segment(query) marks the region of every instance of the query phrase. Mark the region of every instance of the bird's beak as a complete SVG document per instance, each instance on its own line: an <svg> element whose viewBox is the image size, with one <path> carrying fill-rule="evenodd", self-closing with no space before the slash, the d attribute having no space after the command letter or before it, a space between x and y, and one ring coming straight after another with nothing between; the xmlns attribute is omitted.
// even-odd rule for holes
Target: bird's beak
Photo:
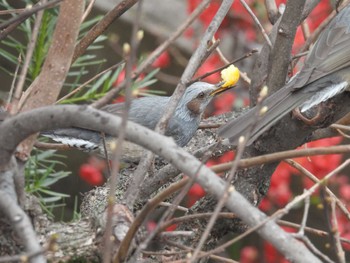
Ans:
<svg viewBox="0 0 350 263"><path fill-rule="evenodd" d="M227 81L223 81L216 84L215 83L216 89L215 89L209 94L212 96L216 96L224 92L225 91L230 89L236 86L237 85L227 86L223 86L226 82Z"/></svg>

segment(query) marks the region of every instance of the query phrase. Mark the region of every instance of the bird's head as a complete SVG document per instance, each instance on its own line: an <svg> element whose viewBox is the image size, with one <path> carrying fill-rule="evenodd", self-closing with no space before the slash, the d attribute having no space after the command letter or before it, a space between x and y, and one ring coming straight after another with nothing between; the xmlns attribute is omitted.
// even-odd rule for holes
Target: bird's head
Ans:
<svg viewBox="0 0 350 263"><path fill-rule="evenodd" d="M200 116L204 111L213 98L217 95L232 87L222 87L222 83L216 84L211 84L204 82L195 82L188 87L179 103L178 108L185 109L189 115L196 116Z"/></svg>

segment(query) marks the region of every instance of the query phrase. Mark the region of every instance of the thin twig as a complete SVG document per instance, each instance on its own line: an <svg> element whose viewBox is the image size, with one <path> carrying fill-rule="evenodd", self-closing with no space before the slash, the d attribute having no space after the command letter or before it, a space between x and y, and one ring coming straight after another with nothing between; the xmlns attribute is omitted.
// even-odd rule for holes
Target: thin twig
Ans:
<svg viewBox="0 0 350 263"><path fill-rule="evenodd" d="M209 254L222 252L224 249L245 237L258 229L271 220L276 220L276 219L281 217L286 214L295 206L301 201L312 194L324 181L326 181L333 176L350 164L350 159L348 159L335 169L324 177L323 180L316 184L306 191L301 195L297 196L289 203L282 209L279 210L269 217L264 220L263 220L257 225L252 228L248 229L247 231L235 238L216 248L212 250L205 253L201 256L200 257L209 255Z"/></svg>
<svg viewBox="0 0 350 263"><path fill-rule="evenodd" d="M18 9L4 10L0 10L0 15L6 15L16 13L20 13L26 10L26 8L20 8Z"/></svg>
<svg viewBox="0 0 350 263"><path fill-rule="evenodd" d="M142 5L143 1L140 0L137 6L136 17L133 24L130 43L130 50L123 50L126 52L125 57L126 64L125 73L126 86L125 95L124 110L121 115L122 119L121 127L116 144L118 146L115 150L112 157L112 173L109 182L110 187L108 197L109 200L107 210L107 219L104 237L103 263L110 263L112 254L112 243L110 238L112 235L113 211L113 207L116 199L115 194L117 182L117 177L120 167L120 160L122 155L123 149L122 145L123 145L126 135L126 129L128 118L129 112L131 107L132 93L132 78L131 76L132 72L132 68L136 60L136 56L139 44L139 40L137 38L137 34L140 24L140 20L142 9ZM121 251L125 257L128 251L128 247L124 250L120 246L118 254ZM118 256L113 260L116 262L120 262Z"/></svg>
<svg viewBox="0 0 350 263"><path fill-rule="evenodd" d="M299 228L298 234L303 235L304 235L304 233L307 221L310 205L310 197L306 197L308 198L305 198L304 203L305 203L304 208L303 216L300 229Z"/></svg>
<svg viewBox="0 0 350 263"><path fill-rule="evenodd" d="M12 81L11 86L7 100L7 106L9 106L12 99L13 93L15 89L15 85L19 69L22 61L21 55L20 53L17 59L18 63L16 66L15 73L14 71L14 76Z"/></svg>
<svg viewBox="0 0 350 263"><path fill-rule="evenodd" d="M305 232L311 233L312 234L323 237L328 237L329 235L329 233L325 231L309 227L304 227ZM301 226L298 224L290 222L283 220L277 220L277 223L280 225L294 228L299 229ZM340 237L341 242L345 243L350 244L350 240L345 238Z"/></svg>
<svg viewBox="0 0 350 263"><path fill-rule="evenodd" d="M271 48L272 48L272 44L270 39L262 25L258 19L255 15L254 13L244 0L240 0L240 2L247 11L260 30L265 40L269 46Z"/></svg>
<svg viewBox="0 0 350 263"><path fill-rule="evenodd" d="M332 177L338 173L350 164L350 159L347 159L340 165L335 169L329 173L321 180L317 183L316 183L302 194L298 196L297 196L282 209L278 210L273 216L277 218L279 218L290 211L291 209L308 196L311 196L320 186L326 182Z"/></svg>
<svg viewBox="0 0 350 263"><path fill-rule="evenodd" d="M212 71L206 73L189 82L189 84L191 84L195 82L199 81L217 72L218 72L227 67L230 65L234 64L251 56L259 50L256 49L254 49L252 50L241 57L230 62L226 65L220 67Z"/></svg>
<svg viewBox="0 0 350 263"><path fill-rule="evenodd" d="M28 9L27 7L23 12L22 12L15 17L12 18L0 24L0 40L2 40L20 24L29 17L33 14L41 10L55 7L58 3L62 1L63 0L53 0L45 4L41 4L41 2L37 3L34 7Z"/></svg>
<svg viewBox="0 0 350 263"><path fill-rule="evenodd" d="M328 256L323 253L313 245L309 238L305 236L300 236L302 237L297 237L308 247L312 253L316 255L320 258L325 262L330 263L335 263L335 262L331 260Z"/></svg>
<svg viewBox="0 0 350 263"><path fill-rule="evenodd" d="M129 229L123 240L120 245L120 248L116 257L116 259L123 261L125 256L125 252L129 247L134 236L136 232L147 217L158 205L161 202L166 199L166 198L180 189L189 181L187 180L182 180L169 186L147 202L146 204L138 214Z"/></svg>
<svg viewBox="0 0 350 263"><path fill-rule="evenodd" d="M90 13L96 0L90 0L90 1L87 7L86 8L86 9L82 17L82 22L81 22L82 24L84 20L85 22L85 20Z"/></svg>
<svg viewBox="0 0 350 263"><path fill-rule="evenodd" d="M122 64L126 62L123 59L122 61L100 72L90 79L75 89L58 100L57 100L56 104L58 104L63 101L80 91L90 83L102 75L103 75L108 72L117 68L122 65Z"/></svg>
<svg viewBox="0 0 350 263"><path fill-rule="evenodd" d="M296 161L292 160L288 159L290 160L286 160L287 163L298 170L299 171L304 175L306 176L315 183L319 183L320 181L317 177L310 172L298 163ZM350 213L346 207L346 206L328 187L325 187L326 192L333 198L337 201L336 202L337 205L347 218L349 221L350 219Z"/></svg>
<svg viewBox="0 0 350 263"><path fill-rule="evenodd" d="M339 154L346 153L350 152L350 145L336 145L338 146L324 147L314 148L291 150L285 151L253 157L245 159L240 160L239 168L246 168L259 165L280 161L287 159L301 157L320 155L335 154ZM230 162L222 164L216 165L211 167L216 173L228 171L232 165L233 162Z"/></svg>
<svg viewBox="0 0 350 263"><path fill-rule="evenodd" d="M176 205L176 210L186 212L188 212L189 209L185 207L178 205L177 207ZM166 202L162 202L158 205L165 207L169 207L174 205L173 204Z"/></svg>
<svg viewBox="0 0 350 263"><path fill-rule="evenodd" d="M258 114L254 116L255 120L250 128L247 133L239 139L235 159L232 163L232 166L228 175L226 179L226 183L224 191L221 198L218 201L214 210L213 214L208 223L195 250L192 255L191 261L195 261L201 249L210 233L211 230L216 222L217 217L221 210L224 206L229 196L230 192L236 191L233 185L232 186L234 176L239 167L239 163L242 157L251 132L253 128L254 123L258 122L261 108L263 104L262 103L266 97L267 93L266 88L260 92L258 100L258 104L256 105Z"/></svg>
<svg viewBox="0 0 350 263"><path fill-rule="evenodd" d="M230 65L231 63L229 61L224 55L219 46L216 49L216 51L218 54L222 62L226 65ZM247 83L250 84L251 82L250 78L249 78L245 72L240 71L240 78ZM213 41L215 41L215 37L213 37Z"/></svg>
<svg viewBox="0 0 350 263"><path fill-rule="evenodd" d="M114 21L118 18L135 4L139 0L123 0L123 1L119 3L111 10L92 28L89 31L79 42L76 46L73 57L72 62L72 63L85 52L88 47L97 39L97 37L101 35L112 23Z"/></svg>
<svg viewBox="0 0 350 263"><path fill-rule="evenodd" d="M153 63L156 59L158 57L179 37L180 37L183 32L192 24L199 15L206 7L209 4L210 0L203 0L197 7L178 29L165 41L152 52L136 69L133 73L133 79L137 78L141 73L145 71L145 69ZM99 108L113 100L117 95L121 89L125 88L125 81L121 82L116 88L111 90L102 98L93 103L92 106Z"/></svg>
<svg viewBox="0 0 350 263"><path fill-rule="evenodd" d="M209 213L204 213L190 214L180 217L171 218L171 219L163 223L163 224L159 230L159 231L163 231L164 230L168 227L174 224L176 224L188 221L195 219L205 219L209 218L214 214L211 212L207 212ZM226 212L220 212L217 217L231 219L237 218L237 217L234 213Z"/></svg>
<svg viewBox="0 0 350 263"><path fill-rule="evenodd" d="M238 262L231 259L221 257L216 255L211 254L206 256L212 259L216 262L231 263L238 263ZM170 241L171 240L165 240L163 241L170 245L181 249L186 251L189 252L193 251L194 250L190 247L186 246L185 245ZM171 262L173 263L186 263L191 262L187 258L183 260L177 260ZM205 252L201 252L201 257L204 253Z"/></svg>
<svg viewBox="0 0 350 263"><path fill-rule="evenodd" d="M338 222L336 214L336 201L333 197L331 200L331 210L333 227L332 228L332 233L334 237L335 243L334 245L336 249L336 255L338 259L338 262L343 263L345 263L346 262L344 250L343 250L340 239L340 235L338 226Z"/></svg>
<svg viewBox="0 0 350 263"><path fill-rule="evenodd" d="M34 25L29 43L27 49L24 61L21 72L19 76L14 95L12 102L12 106L11 111L12 114L17 113L18 108L17 107L19 101L22 94L26 77L32 57L36 43L37 38L41 24L42 19L44 10L40 10L37 14ZM43 0L41 4L46 4L47 0Z"/></svg>
<svg viewBox="0 0 350 263"><path fill-rule="evenodd" d="M72 125L82 126L93 130L102 131L117 137L121 122L120 117L103 112L98 111L90 107L71 105L61 105L59 106L49 106L24 112L6 120L0 124L1 129L0 138L0 165L3 167L8 164L17 144L31 134L44 130L69 127ZM215 198L219 199L224 191L225 182L190 154L175 144L174 141L153 131L150 131L143 127L134 123L130 122L127 127L127 139L132 142L152 151L170 161L174 166L193 178L194 176L199 184L205 187L208 193L212 194ZM230 193L229 201L225 204L229 210L235 213L246 223L250 226L255 226L259 224L263 221L267 223L260 226L258 232L261 236L270 242L289 259L300 262L321 262L313 254L297 241L279 227L264 214L256 208L238 192L236 191ZM201 166L199 176L196 177L193 169ZM17 123L21 123L21 131L12 128L18 126ZM177 158L180 154L183 158ZM11 136L12 140L8 140ZM182 162L185 158L186 162Z"/></svg>

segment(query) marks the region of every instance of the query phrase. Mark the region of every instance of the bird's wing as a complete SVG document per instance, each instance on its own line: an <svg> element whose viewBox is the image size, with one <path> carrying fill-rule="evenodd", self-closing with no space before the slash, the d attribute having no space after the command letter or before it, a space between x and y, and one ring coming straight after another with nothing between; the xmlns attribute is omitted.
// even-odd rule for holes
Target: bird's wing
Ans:
<svg viewBox="0 0 350 263"><path fill-rule="evenodd" d="M101 110L109 113L114 115L118 115L121 116L124 110L124 103L117 103L115 104L110 104L105 106L101 108ZM128 119L135 122L139 122L138 120L138 116L137 116L133 113L135 112L131 110L129 113Z"/></svg>
<svg viewBox="0 0 350 263"><path fill-rule="evenodd" d="M312 49L306 59L306 62L299 74L295 78L293 81L293 87L296 89L304 87L306 83L311 83L327 75L346 67L350 66L350 5L345 8L331 21L326 30L323 31Z"/></svg>
<svg viewBox="0 0 350 263"><path fill-rule="evenodd" d="M119 103L115 104L110 104L105 106L101 108L101 110L115 115L121 115L122 112L124 107L124 103Z"/></svg>

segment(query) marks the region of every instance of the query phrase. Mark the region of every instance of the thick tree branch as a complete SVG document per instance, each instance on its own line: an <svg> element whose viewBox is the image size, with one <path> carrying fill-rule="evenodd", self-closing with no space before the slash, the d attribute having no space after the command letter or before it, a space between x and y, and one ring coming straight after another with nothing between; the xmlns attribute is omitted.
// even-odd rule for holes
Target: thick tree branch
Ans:
<svg viewBox="0 0 350 263"><path fill-rule="evenodd" d="M0 126L2 132L0 135L0 166L6 165L10 161L11 155L15 149L17 144L29 135L43 130L68 127L73 125L103 132L116 136L120 127L121 121L119 117L95 110L89 107L81 106L51 106L22 113L14 117L5 120ZM129 122L127 126L127 139L144 147L161 156L188 175L196 179L208 192L219 198L224 190L225 182L209 169L191 155L176 145L174 141L155 132L149 130L139 125ZM301 262L319 262L319 260L306 249L304 245L297 241L289 234L280 229L276 223L272 221L267 221L257 232L270 242L282 253L288 258L294 261ZM234 190L230 193L226 207L230 210L238 215L246 223L251 226L255 226L268 218L264 214L254 207L240 194ZM194 174L199 169L198 173Z"/></svg>
<svg viewBox="0 0 350 263"><path fill-rule="evenodd" d="M134 5L138 0L123 0L110 11L92 28L89 31L80 41L77 45L75 49L72 61L73 62L84 53L89 46L95 41L97 37L101 35L112 23L114 21L118 18Z"/></svg>
<svg viewBox="0 0 350 263"><path fill-rule="evenodd" d="M60 92L70 66L75 46L79 31L81 20L83 14L84 4L84 0L78 0L74 1L65 1L61 4L58 18L55 30L53 34L53 39L41 72L31 85L23 95L19 103L19 108L21 111L25 111L42 106L55 103ZM35 135L21 145L22 147L18 156L22 160L26 160L29 155L36 138Z"/></svg>
<svg viewBox="0 0 350 263"><path fill-rule="evenodd" d="M278 27L276 40L271 53L270 67L267 80L267 85L269 89L269 94L273 93L277 90L284 86L286 78L291 57L291 52L297 28L301 22L301 17L305 1L306 0L294 0L292 1L288 1L285 11L282 16L281 21Z"/></svg>
<svg viewBox="0 0 350 263"><path fill-rule="evenodd" d="M42 250L33 227L29 218L26 214L18 205L16 201L12 196L8 195L8 193L3 190L0 190L0 209L2 212L8 219L11 224L14 228L17 235L20 239L25 248L26 252L31 254L34 253L39 252ZM29 262L35 263L46 262L44 256L40 253L32 258Z"/></svg>

